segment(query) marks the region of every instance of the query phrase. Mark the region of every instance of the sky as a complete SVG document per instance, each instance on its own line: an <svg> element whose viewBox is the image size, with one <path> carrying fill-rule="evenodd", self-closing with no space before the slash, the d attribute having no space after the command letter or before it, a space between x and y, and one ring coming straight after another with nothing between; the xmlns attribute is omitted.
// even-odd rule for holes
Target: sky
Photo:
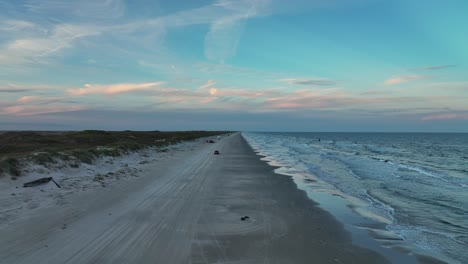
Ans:
<svg viewBox="0 0 468 264"><path fill-rule="evenodd" d="M0 0L0 130L70 130L93 129L120 130L191 130L393 132L468 132L468 1L462 0L216 0L138 0Z"/></svg>

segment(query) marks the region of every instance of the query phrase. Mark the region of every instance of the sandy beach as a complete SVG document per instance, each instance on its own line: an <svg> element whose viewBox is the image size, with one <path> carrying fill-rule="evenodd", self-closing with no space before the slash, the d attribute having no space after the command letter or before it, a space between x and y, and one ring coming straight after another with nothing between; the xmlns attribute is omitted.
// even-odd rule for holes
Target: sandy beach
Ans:
<svg viewBox="0 0 468 264"><path fill-rule="evenodd" d="M352 245L350 236L330 214L320 208L298 189L289 177L273 173L274 168L261 161L239 133L223 138L214 144L209 144L202 141L190 148L174 152L168 158L150 162L135 172L140 175L131 180L94 191L70 195L57 204L46 206L0 226L0 263L389 263L384 257L370 250ZM213 155L213 150L219 150L221 155Z"/></svg>

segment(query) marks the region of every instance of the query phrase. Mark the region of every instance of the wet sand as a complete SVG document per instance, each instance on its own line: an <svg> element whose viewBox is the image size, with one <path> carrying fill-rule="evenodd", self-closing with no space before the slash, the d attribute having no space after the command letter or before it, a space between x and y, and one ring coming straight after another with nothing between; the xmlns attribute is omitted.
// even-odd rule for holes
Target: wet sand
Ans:
<svg viewBox="0 0 468 264"><path fill-rule="evenodd" d="M208 194L207 203L203 208L195 238L200 246L192 249L192 263L388 263L383 257L372 251L352 245L350 236L333 217L310 200L303 191L298 190L290 177L273 173L274 168L261 161L241 136L235 135L224 147L216 162L211 168L211 172L218 175L211 188L212 192ZM240 219L244 216L250 216L245 222Z"/></svg>
<svg viewBox="0 0 468 264"><path fill-rule="evenodd" d="M273 173L274 168L261 161L239 134L235 134L214 144L201 144L198 148L177 154L168 160L148 167L136 181L105 189L99 193L73 197L63 204L41 210L35 215L0 228L0 263L389 263L384 257L370 250L352 245L350 236L330 214L320 208L295 186L291 178ZM220 151L221 155L212 155L215 149Z"/></svg>

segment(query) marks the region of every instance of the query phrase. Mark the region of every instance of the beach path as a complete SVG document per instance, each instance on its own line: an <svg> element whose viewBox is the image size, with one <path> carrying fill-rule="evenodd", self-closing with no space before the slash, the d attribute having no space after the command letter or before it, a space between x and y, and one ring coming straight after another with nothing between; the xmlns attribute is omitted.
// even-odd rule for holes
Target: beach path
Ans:
<svg viewBox="0 0 468 264"><path fill-rule="evenodd" d="M260 160L247 144L241 135L237 133L223 138L214 144L204 143L192 150L177 153L166 161L157 163L141 173L141 177L131 182L105 188L101 191L73 197L62 204L39 210L37 214L0 229L0 263L210 263L387 263L383 257L374 252L352 245L350 237L336 220L307 198L304 192L298 190L289 177L272 173L274 169ZM214 150L219 150L221 155L213 155Z"/></svg>

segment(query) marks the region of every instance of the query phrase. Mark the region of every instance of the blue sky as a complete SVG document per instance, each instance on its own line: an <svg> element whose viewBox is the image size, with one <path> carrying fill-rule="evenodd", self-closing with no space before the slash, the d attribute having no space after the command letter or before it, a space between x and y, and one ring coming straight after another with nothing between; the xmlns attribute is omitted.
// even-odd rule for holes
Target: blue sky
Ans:
<svg viewBox="0 0 468 264"><path fill-rule="evenodd" d="M0 130L19 129L63 130L74 129L99 129L170 130L215 129L270 131L381 131L468 132L468 1L340 0L249 0L173 1L84 0L78 1L50 0L0 0Z"/></svg>

